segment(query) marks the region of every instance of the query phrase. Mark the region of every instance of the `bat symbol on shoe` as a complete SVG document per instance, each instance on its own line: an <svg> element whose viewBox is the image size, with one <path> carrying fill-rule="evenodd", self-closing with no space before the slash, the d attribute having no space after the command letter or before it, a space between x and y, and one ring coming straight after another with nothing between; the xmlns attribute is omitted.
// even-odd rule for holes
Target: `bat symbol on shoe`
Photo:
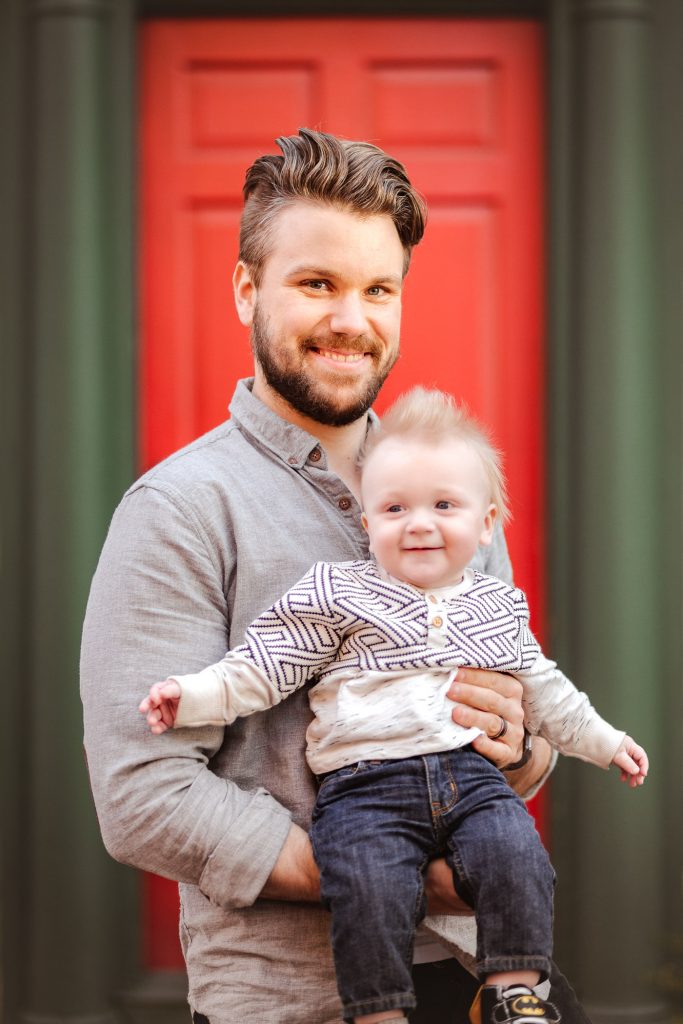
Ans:
<svg viewBox="0 0 683 1024"><path fill-rule="evenodd" d="M536 1016L541 1017L545 1016L545 1010L536 996L530 996L524 995L518 997L513 1001L511 1009L514 1013L529 1016Z"/></svg>

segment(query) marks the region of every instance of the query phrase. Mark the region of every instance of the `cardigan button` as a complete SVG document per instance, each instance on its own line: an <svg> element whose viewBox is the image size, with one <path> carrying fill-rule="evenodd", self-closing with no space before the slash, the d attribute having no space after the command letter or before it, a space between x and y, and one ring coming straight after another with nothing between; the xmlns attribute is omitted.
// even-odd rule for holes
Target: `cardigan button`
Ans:
<svg viewBox="0 0 683 1024"><path fill-rule="evenodd" d="M343 511L347 511L351 506L351 499L347 497L341 497L338 502L338 507Z"/></svg>
<svg viewBox="0 0 683 1024"><path fill-rule="evenodd" d="M321 457L321 453L320 449L316 447L311 452L309 456L309 460L314 463L320 462Z"/></svg>

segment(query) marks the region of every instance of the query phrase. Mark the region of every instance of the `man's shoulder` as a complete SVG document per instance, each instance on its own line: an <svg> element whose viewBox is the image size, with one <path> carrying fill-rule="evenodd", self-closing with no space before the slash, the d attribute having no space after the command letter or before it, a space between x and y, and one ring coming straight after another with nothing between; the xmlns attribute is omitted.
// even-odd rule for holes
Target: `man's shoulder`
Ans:
<svg viewBox="0 0 683 1024"><path fill-rule="evenodd" d="M131 486L124 497L142 489L150 488L171 493L181 493L186 499L190 496L194 487L202 488L215 482L226 483L231 477L242 473L248 448L235 421L229 419L171 454L142 474Z"/></svg>

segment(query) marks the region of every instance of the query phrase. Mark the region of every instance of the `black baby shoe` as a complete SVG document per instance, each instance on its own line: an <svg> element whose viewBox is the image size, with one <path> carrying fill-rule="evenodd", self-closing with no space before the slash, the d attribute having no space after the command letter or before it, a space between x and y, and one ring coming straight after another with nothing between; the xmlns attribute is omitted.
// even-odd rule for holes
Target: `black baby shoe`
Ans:
<svg viewBox="0 0 683 1024"><path fill-rule="evenodd" d="M541 999L527 986L514 984L506 988L494 985L481 987L470 1010L470 1024L560 1024L561 1017L554 1005Z"/></svg>

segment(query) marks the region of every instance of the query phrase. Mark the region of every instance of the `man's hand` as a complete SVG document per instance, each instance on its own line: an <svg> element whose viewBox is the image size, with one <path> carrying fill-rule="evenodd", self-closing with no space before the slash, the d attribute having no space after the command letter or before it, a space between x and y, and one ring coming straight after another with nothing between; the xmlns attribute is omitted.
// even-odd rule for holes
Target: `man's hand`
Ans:
<svg viewBox="0 0 683 1024"><path fill-rule="evenodd" d="M520 760L523 742L522 687L518 680L509 675L486 670L459 668L454 682L448 692L448 697L456 703L452 715L455 722L466 727L479 727L483 733L472 744L477 751L501 769Z"/></svg>
<svg viewBox="0 0 683 1024"><path fill-rule="evenodd" d="M318 868L315 862L311 844L307 833L296 824L292 824L277 861L269 877L260 894L260 898L287 901L320 902L320 881Z"/></svg>
<svg viewBox="0 0 683 1024"><path fill-rule="evenodd" d="M427 913L432 914L474 914L473 909L463 902L455 891L452 872L444 858L437 858L428 864L425 881L425 889L427 897Z"/></svg>
<svg viewBox="0 0 683 1024"><path fill-rule="evenodd" d="M487 670L460 668L447 696L456 703L452 715L455 722L466 727L476 726L485 733L473 741L473 748L501 769L521 759L524 733L523 728L522 685L512 676ZM509 774L508 781L514 790L523 796L540 780L548 768L552 754L549 744L540 737L534 737L532 755L525 766ZM493 739L501 728L501 718L507 726L503 734Z"/></svg>

